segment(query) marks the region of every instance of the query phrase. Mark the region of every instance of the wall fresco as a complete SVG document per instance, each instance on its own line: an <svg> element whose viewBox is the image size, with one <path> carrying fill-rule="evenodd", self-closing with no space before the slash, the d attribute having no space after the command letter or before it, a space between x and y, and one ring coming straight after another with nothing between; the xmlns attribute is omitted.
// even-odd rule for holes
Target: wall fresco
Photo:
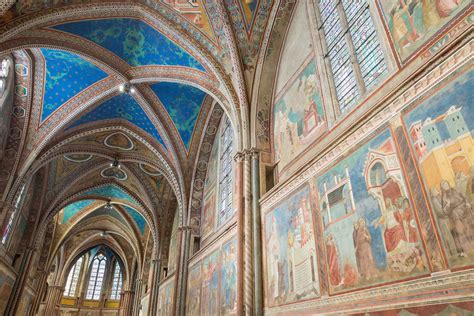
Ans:
<svg viewBox="0 0 474 316"><path fill-rule="evenodd" d="M221 315L235 314L237 310L236 300L237 298L236 292L237 276L237 240L233 239L222 246L221 257L222 257L221 278L220 303L221 309Z"/></svg>
<svg viewBox="0 0 474 316"><path fill-rule="evenodd" d="M470 72L460 74L448 84L441 88L433 89L434 93L414 108L405 112L404 119L405 127L411 143L414 157L418 164L422 178L434 216L448 262L453 267L460 267L474 263L474 137L474 113L472 109L472 92L474 88L474 74Z"/></svg>
<svg viewBox="0 0 474 316"><path fill-rule="evenodd" d="M406 60L426 43L440 30L444 27L464 9L469 5L470 0L424 0L420 1L402 0L379 0L378 2L381 9L393 43L402 61Z"/></svg>
<svg viewBox="0 0 474 316"><path fill-rule="evenodd" d="M279 205L264 215L264 248L266 260L264 264L265 274L265 285L266 301L269 306L280 305L319 296L319 284L315 238L313 228L310 191L308 186L306 185Z"/></svg>
<svg viewBox="0 0 474 316"><path fill-rule="evenodd" d="M170 273L174 271L176 267L176 262L178 250L177 242L178 224L178 214L179 210L177 208L174 218L172 227L170 243L168 255L168 273Z"/></svg>
<svg viewBox="0 0 474 316"><path fill-rule="evenodd" d="M201 266L202 265L198 264L189 269L187 294L186 315L200 315L201 297Z"/></svg>
<svg viewBox="0 0 474 316"><path fill-rule="evenodd" d="M171 277L164 283L160 285L159 289L158 304L158 315L161 316L165 316L172 315L173 302L174 282L174 277Z"/></svg>
<svg viewBox="0 0 474 316"><path fill-rule="evenodd" d="M218 165L219 159L218 155L219 151L219 142L220 138L218 135L218 129L217 129L215 138L212 147L207 167L207 172L205 181L204 186L204 198L201 217L201 237L204 239L210 235L214 230L216 225L217 205L217 187Z"/></svg>
<svg viewBox="0 0 474 316"><path fill-rule="evenodd" d="M278 170L283 170L292 160L317 139L326 131L326 120L320 95L318 81L316 75L316 63L313 59L309 59L304 67L294 80L288 84L276 101L273 111L273 136L275 155L275 161L278 162Z"/></svg>
<svg viewBox="0 0 474 316"><path fill-rule="evenodd" d="M13 287L15 279L10 276L10 272L5 269L7 268L2 265L0 265L0 314L3 315L8 302L9 297Z"/></svg>
<svg viewBox="0 0 474 316"><path fill-rule="evenodd" d="M219 312L219 274L220 270L219 261L219 250L216 250L207 257L202 261L202 284L201 293L202 297L201 302L201 315L217 315Z"/></svg>
<svg viewBox="0 0 474 316"><path fill-rule="evenodd" d="M334 293L403 279L429 272L425 252L419 235L418 226L393 139L389 130L387 129L359 147L346 158L339 162L316 180L319 211L322 221L330 293Z"/></svg>
<svg viewBox="0 0 474 316"><path fill-rule="evenodd" d="M186 307L187 315L236 315L237 281L237 263L236 259L237 243L236 238L232 238L216 248L212 250L200 260L191 265L189 269L187 302Z"/></svg>

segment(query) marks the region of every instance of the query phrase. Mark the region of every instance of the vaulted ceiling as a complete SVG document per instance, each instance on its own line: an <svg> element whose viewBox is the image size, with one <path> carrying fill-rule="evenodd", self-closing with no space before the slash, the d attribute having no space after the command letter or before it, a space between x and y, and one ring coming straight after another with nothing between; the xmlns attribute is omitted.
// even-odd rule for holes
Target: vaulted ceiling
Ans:
<svg viewBox="0 0 474 316"><path fill-rule="evenodd" d="M156 241L170 228L175 210L179 212L180 223L184 225L189 200L193 198L193 177L198 159L206 156L207 147L200 146L203 141L212 142L213 134L205 131L214 109L221 109L229 116L236 132L237 149L248 141L249 99L258 57L264 38L264 33L274 5L272 0L187 1L177 0L102 1L62 0L30 1L20 0L0 19L0 55L11 53L15 61L16 78L14 118L20 132L17 140L7 146L12 154L2 160L2 169L14 170L5 181L0 179L0 189L10 201L21 184L43 169L46 175L44 222L58 216L62 225L75 224L108 214L116 225L123 224L139 234L154 231Z"/></svg>

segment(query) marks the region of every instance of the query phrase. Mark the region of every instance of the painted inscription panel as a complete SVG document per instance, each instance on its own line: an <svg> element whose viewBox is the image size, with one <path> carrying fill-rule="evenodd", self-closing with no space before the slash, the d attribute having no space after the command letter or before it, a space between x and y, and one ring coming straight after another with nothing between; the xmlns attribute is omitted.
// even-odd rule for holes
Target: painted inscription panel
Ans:
<svg viewBox="0 0 474 316"><path fill-rule="evenodd" d="M330 294L363 287L405 279L428 272L428 266L411 201L408 197L408 190L391 133L386 129L358 148L316 180L318 202L323 230Z"/></svg>
<svg viewBox="0 0 474 316"><path fill-rule="evenodd" d="M266 261L264 265L265 271L265 289L267 305L274 306L290 303L319 296L319 284L315 238L313 227L310 192L309 187L306 185L279 205L264 215L264 248Z"/></svg>

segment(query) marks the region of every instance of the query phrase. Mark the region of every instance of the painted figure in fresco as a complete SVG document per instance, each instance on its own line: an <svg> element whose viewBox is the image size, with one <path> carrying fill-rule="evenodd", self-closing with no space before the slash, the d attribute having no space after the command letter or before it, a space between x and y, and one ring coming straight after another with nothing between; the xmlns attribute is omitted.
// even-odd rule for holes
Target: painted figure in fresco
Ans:
<svg viewBox="0 0 474 316"><path fill-rule="evenodd" d="M387 253L389 253L394 250L398 246L401 241L406 240L403 225L403 219L400 213L393 204L392 199L387 197L385 201L385 206L386 210L383 214L379 222L385 227L384 234L385 245Z"/></svg>
<svg viewBox="0 0 474 316"><path fill-rule="evenodd" d="M384 229L383 233L388 262L388 267L393 271L408 273L417 267L420 271L424 269L424 263L421 257L421 251L418 247L416 230L416 226L414 222L411 218L412 215L408 199L400 196L400 210L394 205L391 198L387 198L385 202L385 209L378 223L375 224L375 227L382 225Z"/></svg>
<svg viewBox="0 0 474 316"><path fill-rule="evenodd" d="M470 172L469 177L466 184L466 195L471 205L471 208L474 204L474 166L471 166L470 168Z"/></svg>
<svg viewBox="0 0 474 316"><path fill-rule="evenodd" d="M227 279L224 283L224 296L225 300L224 305L222 309L223 312L231 311L234 309L236 300L235 285L237 284L236 275L236 269L235 250L233 245L231 245L228 253L224 253L224 258L225 274L223 277Z"/></svg>
<svg viewBox="0 0 474 316"><path fill-rule="evenodd" d="M430 192L431 201L433 206L434 211L438 219L438 224L440 231L441 235L443 235L445 241L446 247L448 251L450 256L453 256L457 254L456 248L452 234L449 217L443 211L441 201L441 195L437 188L433 187Z"/></svg>
<svg viewBox="0 0 474 316"><path fill-rule="evenodd" d="M359 274L362 278L369 279L376 274L375 266L371 248L372 240L370 233L363 218L359 218L354 224L353 238L356 256L358 270Z"/></svg>
<svg viewBox="0 0 474 316"><path fill-rule="evenodd" d="M454 188L451 187L448 181L444 180L441 183L441 204L443 213L450 219L450 226L452 235L454 240L458 255L462 257L466 257L466 253L470 253L474 251L474 233L472 225L473 218L471 205L465 196L460 193Z"/></svg>
<svg viewBox="0 0 474 316"><path fill-rule="evenodd" d="M412 243L418 242L418 238L416 229L416 225L415 221L412 216L412 212L409 200L405 197L400 197L398 200L398 206L403 219L403 224L405 236L405 241Z"/></svg>
<svg viewBox="0 0 474 316"><path fill-rule="evenodd" d="M342 282L341 274L339 264L339 256L336 243L335 244L334 236L331 232L327 237L326 244L327 262L328 260L330 282L332 286L339 286Z"/></svg>
<svg viewBox="0 0 474 316"><path fill-rule="evenodd" d="M446 17L450 15L459 5L462 1L463 0L436 0L436 5L438 12L441 17Z"/></svg>
<svg viewBox="0 0 474 316"><path fill-rule="evenodd" d="M272 299L276 301L279 296L279 288L280 278L279 273L280 251L280 243L279 243L275 216L273 216L272 219L271 229L270 236L267 243L268 247L268 255L272 257L270 261L269 274L271 293L269 293Z"/></svg>

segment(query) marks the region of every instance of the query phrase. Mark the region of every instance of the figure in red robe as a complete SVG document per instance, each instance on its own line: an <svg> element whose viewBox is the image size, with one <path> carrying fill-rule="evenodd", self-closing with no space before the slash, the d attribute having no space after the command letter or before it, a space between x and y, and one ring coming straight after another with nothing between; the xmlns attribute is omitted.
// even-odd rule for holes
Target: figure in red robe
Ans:
<svg viewBox="0 0 474 316"><path fill-rule="evenodd" d="M341 277L339 265L339 261L337 247L335 243L333 234L331 232L327 237L326 244L326 248L329 271L330 282L332 286L338 286L341 282Z"/></svg>
<svg viewBox="0 0 474 316"><path fill-rule="evenodd" d="M387 253L388 253L394 250L402 240L407 241L403 225L403 218L401 213L397 210L393 204L391 199L387 198L385 203L386 205L386 209L381 218L379 222L385 227L384 233L384 237L386 249Z"/></svg>

